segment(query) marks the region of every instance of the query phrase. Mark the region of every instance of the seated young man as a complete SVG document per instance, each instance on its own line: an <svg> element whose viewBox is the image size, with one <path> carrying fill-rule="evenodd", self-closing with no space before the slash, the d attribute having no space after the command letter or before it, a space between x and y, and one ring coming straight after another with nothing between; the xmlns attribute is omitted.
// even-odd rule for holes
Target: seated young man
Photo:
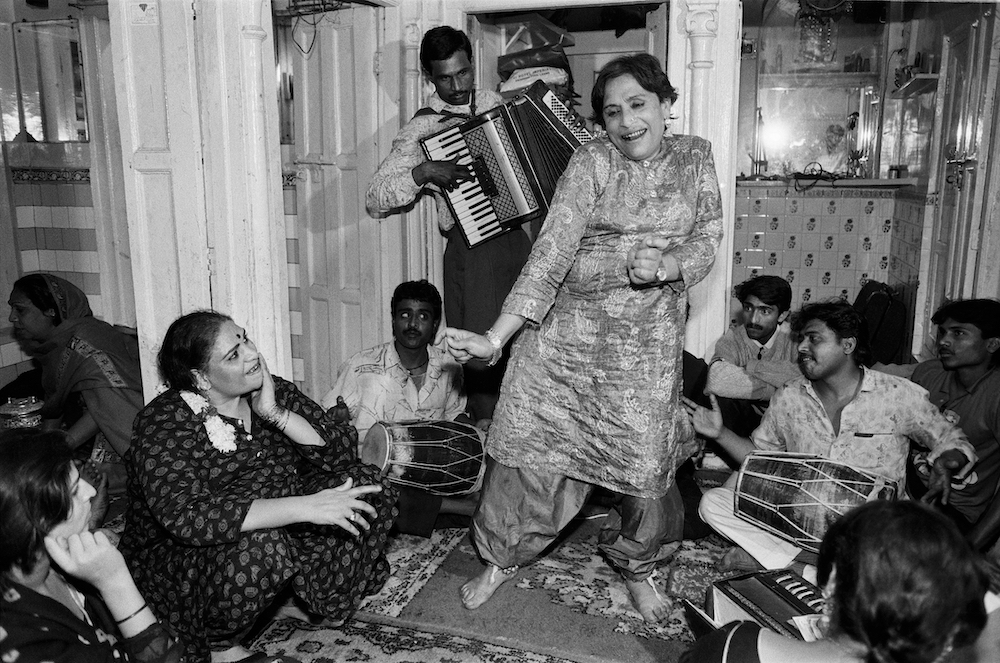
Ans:
<svg viewBox="0 0 1000 663"><path fill-rule="evenodd" d="M776 276L757 276L735 287L737 299L742 303L743 324L731 328L717 341L713 358L710 362L707 391L719 397L719 404L725 426L740 436L748 436L758 425L771 397L782 384L800 376L796 361L796 345L782 325L789 313L793 293L787 281Z"/></svg>
<svg viewBox="0 0 1000 663"><path fill-rule="evenodd" d="M947 495L952 477L965 478L978 458L963 433L927 399L927 391L908 380L864 368L870 350L866 321L850 304L838 301L805 305L792 319L792 332L801 340L797 347L801 376L778 388L758 428L747 439L724 427L718 408L704 408L684 398L696 432L717 442L739 463L754 450L802 452L821 456L885 477L903 488L911 439L931 451L927 458L933 473L929 495ZM707 490L701 501L700 514L707 524L738 545L723 559L724 570L748 569L754 564L771 570L793 566L811 581L816 569L806 565L812 556L801 548L744 520L734 513L736 474L723 487Z"/></svg>
<svg viewBox="0 0 1000 663"><path fill-rule="evenodd" d="M391 302L393 340L359 352L344 363L332 388L320 403L328 410L337 406L339 397L343 399L359 437L359 453L369 429L379 421L433 420L456 420L472 424L466 413L466 398L463 388L463 369L448 353L432 345L441 319L442 299L435 286L424 280L401 283L395 290ZM476 497L445 498L414 488L399 486L397 530L429 537L439 514L447 513L470 517L476 505ZM484 419L480 426L489 425Z"/></svg>
<svg viewBox="0 0 1000 663"><path fill-rule="evenodd" d="M930 400L948 420L960 427L974 447L979 460L973 471L951 485L950 500L938 506L954 520L976 548L984 550L997 540L1000 530L1000 500L996 499L1000 476L1000 368L1000 301L984 299L952 301L939 308L931 318L937 326L937 358L917 364L911 376L913 381L928 390ZM912 496L919 498L926 492L930 474L926 453L917 453L909 470L907 488Z"/></svg>

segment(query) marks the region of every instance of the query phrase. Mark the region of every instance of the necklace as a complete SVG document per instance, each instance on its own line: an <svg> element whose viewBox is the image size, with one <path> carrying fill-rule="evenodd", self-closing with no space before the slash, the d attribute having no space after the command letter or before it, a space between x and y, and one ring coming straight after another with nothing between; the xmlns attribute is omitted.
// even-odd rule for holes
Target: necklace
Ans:
<svg viewBox="0 0 1000 663"><path fill-rule="evenodd" d="M428 365L429 361L429 356L424 362L419 365L412 368L408 368L404 366L404 368L410 376L413 376L424 372L420 369L424 369Z"/></svg>

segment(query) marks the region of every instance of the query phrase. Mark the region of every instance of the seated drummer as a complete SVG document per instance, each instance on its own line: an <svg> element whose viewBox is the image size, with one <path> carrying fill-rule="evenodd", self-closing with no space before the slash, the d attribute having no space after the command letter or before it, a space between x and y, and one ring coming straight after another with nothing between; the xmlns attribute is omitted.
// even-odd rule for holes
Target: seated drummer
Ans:
<svg viewBox="0 0 1000 663"><path fill-rule="evenodd" d="M432 345L442 316L442 299L436 287L425 280L403 282L395 289L391 302L393 340L359 352L342 365L332 389L321 401L325 409L336 408L341 398L348 409L351 420L358 431L360 448L370 427L380 421L433 420L453 420L473 424L465 412L467 403L463 388L463 369L448 353ZM467 518L473 514L479 493L462 498L443 498L415 488L400 487L396 528L404 533L429 537L440 514L452 514ZM482 420L476 424L482 428L488 427L489 420ZM452 524L454 519L441 518L441 525Z"/></svg>
<svg viewBox="0 0 1000 663"><path fill-rule="evenodd" d="M799 452L818 455L889 478L903 491L910 440L930 450L928 460L932 469L928 493L947 502L952 476L963 477L978 459L973 448L964 435L929 401L926 390L908 380L864 368L870 350L866 320L846 301L806 304L792 319L792 332L798 340L798 364L803 375L781 386L772 398L759 427L746 439L724 427L715 396L711 396L712 409L684 400L697 433L714 440L739 463L754 450ZM707 491L701 500L700 515L710 526L738 545L723 558L723 570L777 569L791 567L813 582L816 576L810 553L734 515L736 474L724 486Z"/></svg>

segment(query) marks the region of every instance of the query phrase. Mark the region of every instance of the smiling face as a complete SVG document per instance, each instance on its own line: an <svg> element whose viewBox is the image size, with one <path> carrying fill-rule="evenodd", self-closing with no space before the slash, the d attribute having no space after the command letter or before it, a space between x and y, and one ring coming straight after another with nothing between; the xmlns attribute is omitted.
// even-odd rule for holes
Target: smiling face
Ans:
<svg viewBox="0 0 1000 663"><path fill-rule="evenodd" d="M670 100L660 100L657 94L642 87L631 74L625 74L609 81L606 86L602 113L604 124L612 143L630 159L640 161L651 158L658 153L665 128L665 122L670 117L671 105Z"/></svg>
<svg viewBox="0 0 1000 663"><path fill-rule="evenodd" d="M396 305L392 318L393 337L398 346L413 350L418 350L432 343L440 320L435 317L433 308L430 303L411 299L402 299Z"/></svg>
<svg viewBox="0 0 1000 663"><path fill-rule="evenodd" d="M946 370L957 370L963 368L980 366L986 369L991 363L992 355L1000 349L1000 339L996 338L983 339L981 330L973 323L960 323L950 318L938 325L937 338L937 346L938 356Z"/></svg>
<svg viewBox="0 0 1000 663"><path fill-rule="evenodd" d="M801 371L806 378L813 381L829 377L854 364L852 353L856 346L856 339L852 338L840 339L834 331L823 321L815 319L808 322L801 331L802 338L798 346L798 364Z"/></svg>
<svg viewBox="0 0 1000 663"><path fill-rule="evenodd" d="M44 311L40 310L25 294L15 289L11 293L8 303L11 309L8 319L12 324L14 337L23 348L28 351L46 341L50 338L56 327L54 321L55 311L51 309Z"/></svg>
<svg viewBox="0 0 1000 663"><path fill-rule="evenodd" d="M787 316L788 312L781 312L776 305L767 304L752 294L746 298L742 303L744 314L744 325L748 337L762 344L766 344L778 327Z"/></svg>
<svg viewBox="0 0 1000 663"><path fill-rule="evenodd" d="M244 329L236 325L232 320L227 320L221 325L207 365L202 371L195 371L195 382L211 402L238 397L261 388L263 379L260 356L253 342L249 340Z"/></svg>
<svg viewBox="0 0 1000 663"><path fill-rule="evenodd" d="M474 73L471 61L465 51L459 49L450 57L444 60L431 60L428 75L438 94L445 103L458 106L470 103L471 92L474 86Z"/></svg>
<svg viewBox="0 0 1000 663"><path fill-rule="evenodd" d="M96 495L96 491L92 485L82 478L75 464L70 469L69 481L71 497L70 510L65 520L52 528L49 535L55 537L67 537L73 534L78 534L88 530L91 511L91 499Z"/></svg>

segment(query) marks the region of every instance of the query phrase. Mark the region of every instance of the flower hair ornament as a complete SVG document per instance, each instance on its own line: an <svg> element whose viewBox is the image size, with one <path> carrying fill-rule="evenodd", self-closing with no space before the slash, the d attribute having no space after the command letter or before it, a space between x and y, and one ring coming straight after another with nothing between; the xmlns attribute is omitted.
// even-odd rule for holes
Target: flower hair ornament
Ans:
<svg viewBox="0 0 1000 663"><path fill-rule="evenodd" d="M223 420L216 410L205 397L190 391L181 391L180 395L185 402L197 416L201 418L212 446L223 453L231 453L237 450L236 437L236 430L232 425Z"/></svg>

